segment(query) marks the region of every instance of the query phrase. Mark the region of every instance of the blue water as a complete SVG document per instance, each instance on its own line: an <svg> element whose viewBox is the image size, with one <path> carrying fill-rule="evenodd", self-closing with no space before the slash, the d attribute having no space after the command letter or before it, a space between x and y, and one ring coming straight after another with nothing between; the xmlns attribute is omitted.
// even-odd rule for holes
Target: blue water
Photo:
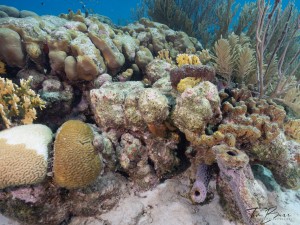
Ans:
<svg viewBox="0 0 300 225"><path fill-rule="evenodd" d="M0 4L2 4L16 7L20 10L30 10L42 15L46 14L57 15L61 13L67 13L69 8L75 11L84 7L88 9L93 9L94 12L100 14L110 17L114 23L119 24L123 24L131 20L131 9L135 7L140 0L78 0L0 0ZM242 5L246 2L250 1L240 0L235 2ZM296 0L296 5L300 10L300 0ZM282 0L284 5L291 1L287 0Z"/></svg>

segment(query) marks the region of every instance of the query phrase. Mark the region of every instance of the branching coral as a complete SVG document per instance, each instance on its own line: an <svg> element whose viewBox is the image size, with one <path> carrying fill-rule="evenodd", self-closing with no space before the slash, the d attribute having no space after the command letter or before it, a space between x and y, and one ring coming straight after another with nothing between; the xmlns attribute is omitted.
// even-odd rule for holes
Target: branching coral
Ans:
<svg viewBox="0 0 300 225"><path fill-rule="evenodd" d="M45 102L30 88L30 84L32 80L32 76L27 80L20 79L20 86L19 86L8 79L0 78L0 113L2 121L1 122L7 129L14 123L28 124L32 123L35 118L37 113L35 108L39 107L41 109L45 107Z"/></svg>

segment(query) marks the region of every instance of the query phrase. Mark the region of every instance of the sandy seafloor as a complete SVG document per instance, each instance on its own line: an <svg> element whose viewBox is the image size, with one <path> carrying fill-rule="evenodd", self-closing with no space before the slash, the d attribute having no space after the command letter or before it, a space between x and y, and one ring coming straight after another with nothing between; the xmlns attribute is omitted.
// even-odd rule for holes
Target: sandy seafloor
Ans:
<svg viewBox="0 0 300 225"><path fill-rule="evenodd" d="M189 189L184 180L176 178L167 180L153 189L145 192L137 193L133 191L120 200L118 204L111 210L95 217L86 218L78 217L73 217L69 225L147 225L240 225L242 223L232 222L224 218L224 213L219 203L219 198L216 194L210 203L203 205L192 205L189 199L185 196ZM271 202L273 201L277 208L275 209L261 209L261 213L265 215L265 225L300 225L300 191L288 190L276 192L267 192ZM1 215L0 215L0 225L23 225ZM215 194L215 182L210 182L210 191ZM269 215L266 215L267 210L269 210Z"/></svg>

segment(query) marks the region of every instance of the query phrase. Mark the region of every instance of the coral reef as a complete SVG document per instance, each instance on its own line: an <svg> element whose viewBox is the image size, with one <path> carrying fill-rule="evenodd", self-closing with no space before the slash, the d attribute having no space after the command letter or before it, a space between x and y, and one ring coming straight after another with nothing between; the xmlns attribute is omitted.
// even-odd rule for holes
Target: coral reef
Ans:
<svg viewBox="0 0 300 225"><path fill-rule="evenodd" d="M27 10L20 10L20 12L17 8L9 6L4 5L0 5L0 12L1 18L5 17L9 17L22 18L27 17L38 16L35 12Z"/></svg>
<svg viewBox="0 0 300 225"><path fill-rule="evenodd" d="M290 120L285 123L284 124L284 130L286 135L292 139L297 140L295 141L300 142L300 119L293 119L295 120Z"/></svg>
<svg viewBox="0 0 300 225"><path fill-rule="evenodd" d="M154 88L149 88L145 89L142 82L127 82L123 83L105 83L98 89L93 89L90 94L91 96L92 107L94 112L97 123L100 127L107 129L111 128L118 129L130 129L134 130L146 128L147 124L152 123L161 123L166 119L169 113L167 98Z"/></svg>
<svg viewBox="0 0 300 225"><path fill-rule="evenodd" d="M32 123L35 118L37 113L35 108L39 107L41 109L45 107L45 102L30 88L30 84L32 80L32 76L28 78L30 79L26 80L21 79L20 82L20 86L19 86L8 79L0 78L0 111L1 119L0 130L2 124L7 128L15 124L28 124Z"/></svg>
<svg viewBox="0 0 300 225"><path fill-rule="evenodd" d="M99 156L95 150L93 145L94 135L92 129L86 124L80 121L76 120L69 120L61 126L61 127L57 132L54 144L54 155L53 164L54 182L61 187L64 187L68 189L77 188L83 187L95 181L100 172L101 168L101 160Z"/></svg>
<svg viewBox="0 0 300 225"><path fill-rule="evenodd" d="M52 141L52 131L47 126L39 124L32 125L24 125L4 130L0 132L0 141L1 145L0 150L0 189L12 186L17 186L34 184L42 182L46 176L48 164L48 159L49 147Z"/></svg>
<svg viewBox="0 0 300 225"><path fill-rule="evenodd" d="M254 37L255 33L255 27L256 23L255 19L257 13L256 4L252 2L244 4L241 8L235 1L231 0L222 1L218 0L204 0L198 1L190 0L186 1L168 0L143 0L142 4L138 5L135 12L135 16L139 19L142 17L148 17L157 22L163 23L175 30L181 30L185 32L190 36L194 36L201 40L205 47L212 44L222 36L226 36L232 31L238 34L246 31L249 36ZM240 9L238 20L234 17Z"/></svg>
<svg viewBox="0 0 300 225"><path fill-rule="evenodd" d="M176 58L176 61L178 65L178 67L180 67L184 65L201 65L201 63L199 57L196 55L182 54L178 54Z"/></svg>
<svg viewBox="0 0 300 225"><path fill-rule="evenodd" d="M0 198L0 210L3 214L14 217L18 222L29 224L41 224L50 225L64 223L70 220L70 212L71 212L77 215L86 217L104 213L105 212L112 209L118 202L120 197L125 195L128 191L124 178L117 174L109 173L99 177L95 180L94 184L84 189L74 190L67 191L63 189L58 189L50 183L43 184L30 187L25 187L5 192Z"/></svg>
<svg viewBox="0 0 300 225"><path fill-rule="evenodd" d="M0 39L1 43L3 43L0 48L0 58L7 64L11 66L24 67L25 65L25 56L22 47L21 38L19 34L15 31L8 28L1 27L0 30Z"/></svg>
<svg viewBox="0 0 300 225"><path fill-rule="evenodd" d="M120 29L113 28L106 24L101 22L95 17L90 17L86 18L80 14L76 14L76 16L63 16L60 18L52 16L28 17L21 19L9 17L0 19L0 41L6 44L2 46L0 59L8 65L24 68L26 58L30 59L41 72L50 65L52 74L65 75L70 81L83 80L90 81L107 71L114 76L129 69L124 62L135 62L141 71L144 71L147 64L153 60L153 55L158 55L158 51L162 49L169 49L174 56L188 49L196 49L200 50L200 44L194 39L192 39L182 32L181 35L161 24L152 22L148 20L142 20L138 23L129 25ZM179 45L171 45L175 41L182 44ZM49 62L46 60L49 56Z"/></svg>
<svg viewBox="0 0 300 225"><path fill-rule="evenodd" d="M216 43L213 55L194 38L181 31L174 31L167 26L144 18L139 21L123 27L117 27L99 16L70 11L57 17L49 16L18 18L21 13L11 7L1 11L6 14L17 12L17 16L1 18L0 25L0 60L6 71L0 81L0 101L1 129L31 122L37 117L35 107L46 107L37 118L38 124L45 124L56 133L54 144L50 146L52 134L48 128L49 139L38 138L39 128L29 132L22 130L26 125L0 132L0 146L0 168L0 212L29 224L56 224L69 223L72 217L97 217L115 206L120 208L124 197L134 192L134 197L140 196L142 190L150 190L160 183L164 187L166 179L182 180L185 193L176 193L179 199L184 199L185 208L199 210L199 202L202 206L220 200L229 218L249 224L262 224L262 219L258 211L250 212L249 208L264 208L277 203L272 196L266 193L266 187L275 186L274 181L269 185L257 180L267 179L261 174L253 175L251 166L256 173L260 173L259 167L267 168L282 188L299 189L300 183L299 157L300 153L298 119L291 118L289 109L298 110L299 89L292 89L277 100L258 97L257 87L243 85L259 83L252 70L255 63L249 37L242 34L225 36ZM216 17L227 14L215 37L227 32L234 13L232 0L221 3ZM141 210L135 221L150 210L141 206ZM236 29L241 32L248 23L243 20ZM203 5L204 9L216 8L209 3ZM169 17L181 13L181 9L172 13ZM283 82L295 81L291 76ZM8 140L21 141L14 145ZM1 135L12 132L8 138ZM15 177L21 174L22 180ZM172 4L176 1L164 1ZM15 166L16 161L21 167Z"/></svg>
<svg viewBox="0 0 300 225"><path fill-rule="evenodd" d="M204 81L195 86L196 87L186 89L177 100L175 108L172 117L175 125L184 133L189 141L193 142L193 135L198 135L203 133L208 123L217 123L220 118L221 114L219 106L220 104L220 100L216 86L208 81Z"/></svg>

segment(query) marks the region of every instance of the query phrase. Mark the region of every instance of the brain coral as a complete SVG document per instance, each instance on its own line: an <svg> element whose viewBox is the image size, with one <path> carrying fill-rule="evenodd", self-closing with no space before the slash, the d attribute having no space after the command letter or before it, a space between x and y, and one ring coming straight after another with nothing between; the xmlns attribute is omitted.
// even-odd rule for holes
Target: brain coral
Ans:
<svg viewBox="0 0 300 225"><path fill-rule="evenodd" d="M52 140L52 132L47 126L38 124L24 125L5 130L0 132L0 189L6 187L19 185L34 184L42 181L47 173L48 146Z"/></svg>
<svg viewBox="0 0 300 225"><path fill-rule="evenodd" d="M58 185L70 189L83 187L91 183L96 179L99 174L101 170L101 162L100 157L97 153L92 143L94 138L93 130L86 124L78 120L70 120L65 122L57 132L56 139L54 143L54 159L53 166L54 178L54 182Z"/></svg>

